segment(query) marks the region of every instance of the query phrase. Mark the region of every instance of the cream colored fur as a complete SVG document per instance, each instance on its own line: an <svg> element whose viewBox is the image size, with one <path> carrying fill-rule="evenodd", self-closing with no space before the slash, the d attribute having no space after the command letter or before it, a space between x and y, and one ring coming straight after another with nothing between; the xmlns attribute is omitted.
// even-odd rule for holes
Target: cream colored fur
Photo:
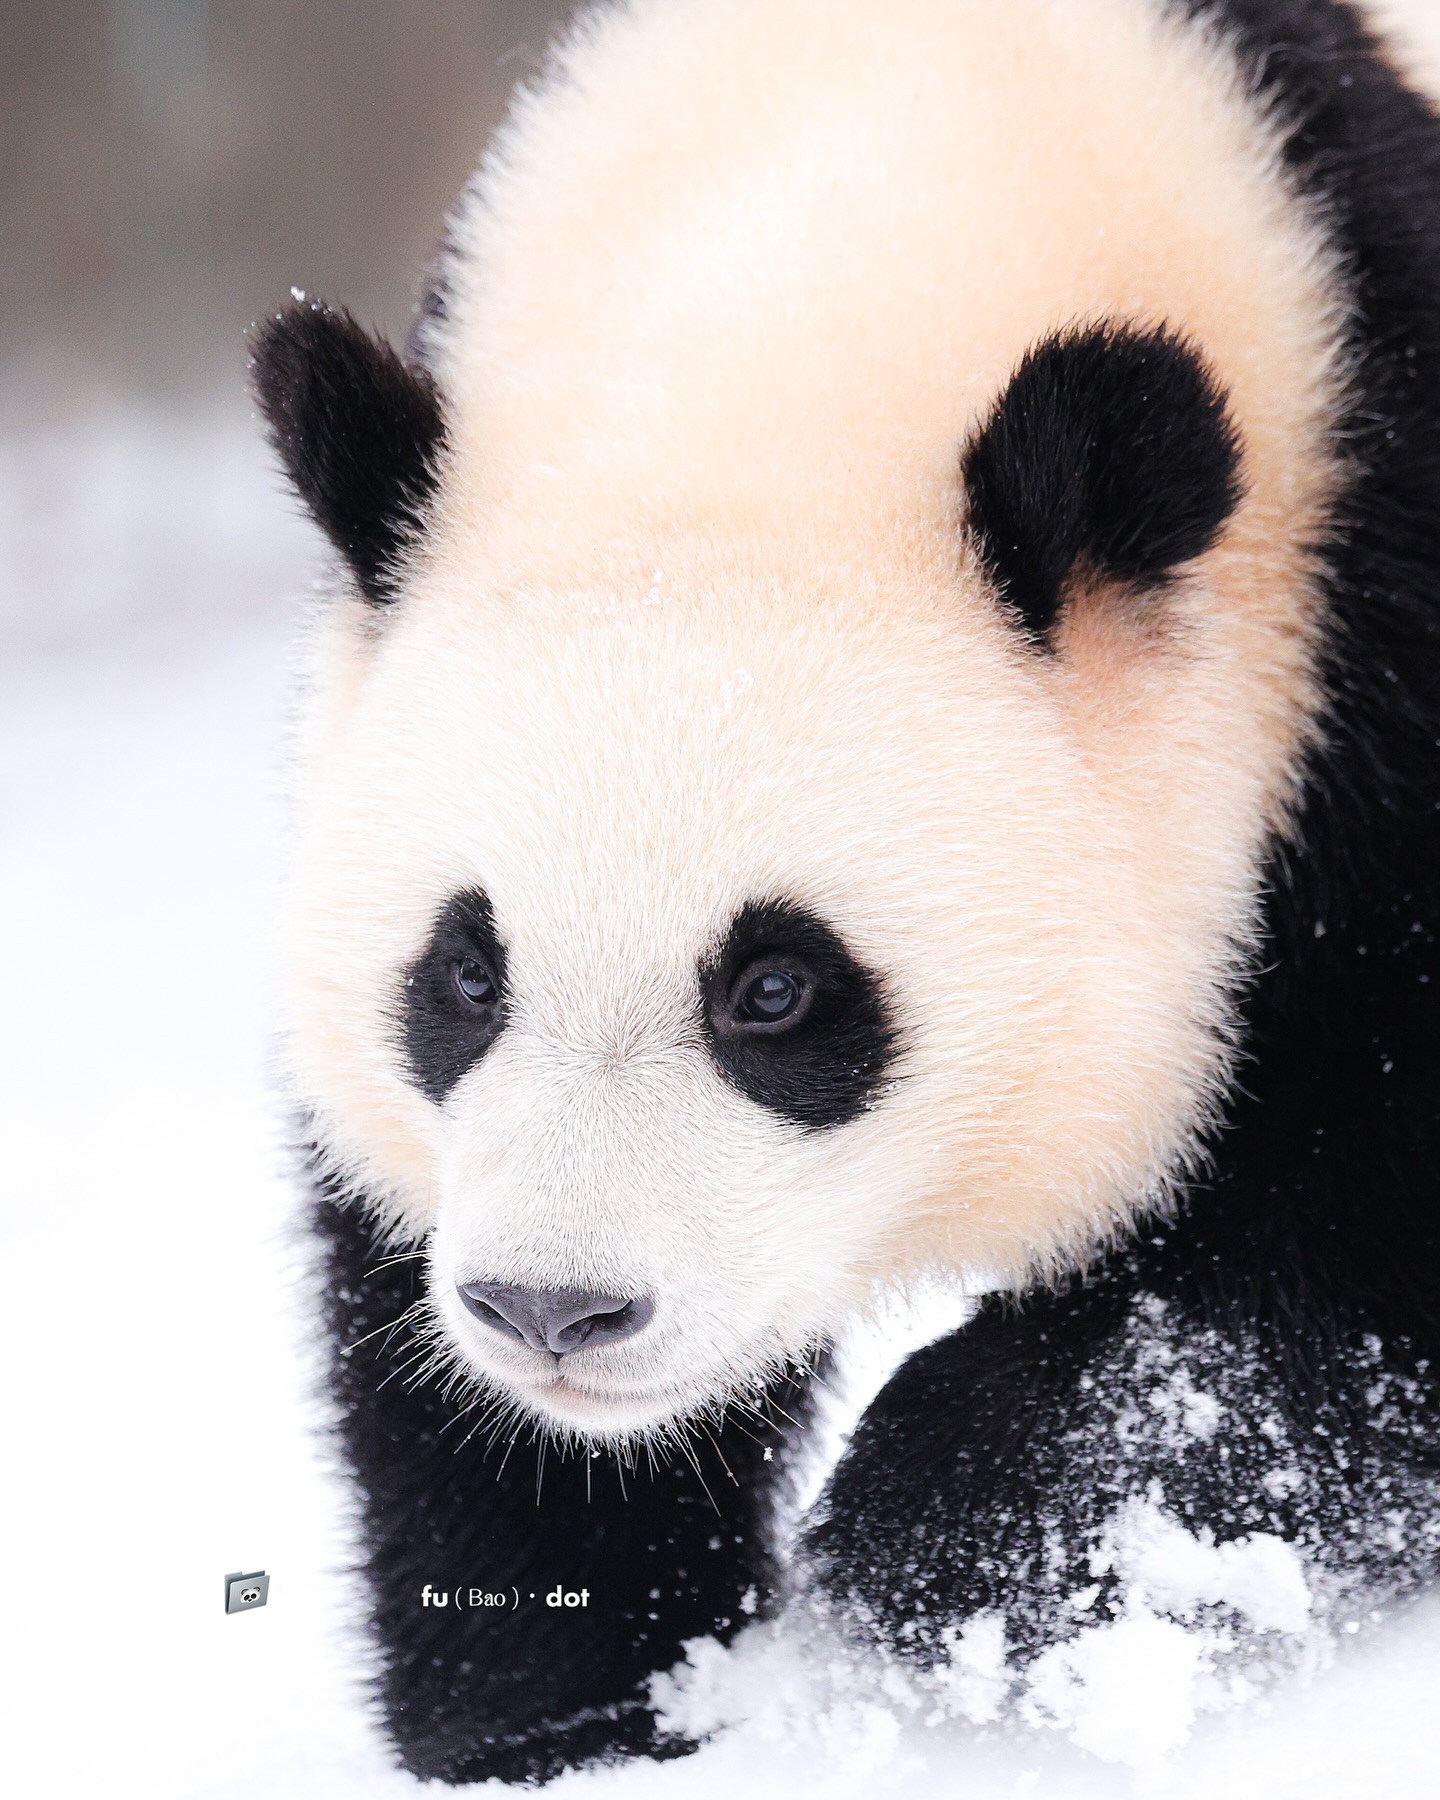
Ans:
<svg viewBox="0 0 1440 1800"><path fill-rule="evenodd" d="M1440 0L1368 0L1361 8L1387 46L1396 65L1424 92L1433 98L1440 95Z"/></svg>
<svg viewBox="0 0 1440 1800"><path fill-rule="evenodd" d="M431 342L453 437L440 500L401 606L380 621L344 600L319 625L288 936L291 1064L336 1163L378 1197L398 1235L432 1239L435 1307L466 1366L547 1418L604 1434L661 1426L813 1345L880 1282L936 1265L986 1269L1015 1284L1072 1264L1167 1193L1228 1075L1233 984L1251 953L1259 862L1285 814L1316 711L1314 573L1304 548L1341 478L1329 447L1343 293L1321 228L1295 199L1222 47L1132 0L641 0L585 24L543 89L525 100L456 219L449 322ZM1100 592L1076 597L1055 658L1023 645L965 547L958 449L1036 339L1071 321L1170 323L1199 345L1227 390L1245 445L1246 496L1221 542L1157 609ZM715 1074L696 1025L696 960L746 900L779 896L816 909L890 985L907 1046L894 1083L856 1123L808 1135L760 1110ZM489 1056L437 1107L407 1082L393 1021L400 978L449 893L473 885L490 894L514 979L510 1022ZM654 1294L655 1324L629 1342L551 1362L485 1332L454 1302L453 1281L476 1278Z"/></svg>

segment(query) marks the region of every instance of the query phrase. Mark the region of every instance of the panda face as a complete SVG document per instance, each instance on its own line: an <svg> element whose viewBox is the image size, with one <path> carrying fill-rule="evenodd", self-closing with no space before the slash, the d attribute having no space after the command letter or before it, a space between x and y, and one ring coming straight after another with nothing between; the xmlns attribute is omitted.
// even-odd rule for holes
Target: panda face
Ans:
<svg viewBox="0 0 1440 1800"><path fill-rule="evenodd" d="M367 682L307 841L295 937L307 1087L329 1090L329 1140L357 1145L372 1185L376 1162L402 1174L410 1221L431 1236L434 1304L467 1363L550 1417L594 1429L632 1429L688 1409L811 1346L894 1258L901 1224L881 1175L883 1113L899 1099L907 1048L887 932L875 930L886 884L836 883L829 785L835 779L876 789L871 821L846 835L858 857L880 859L911 834L882 798L905 754L898 732L883 763L837 742L815 767L806 742L834 646L777 621L742 669L735 644L715 641L678 594L663 608L615 601L506 609L472 626L455 609L414 607L373 652ZM540 1294L587 1293L644 1303L650 1319L632 1338L582 1346L560 1358L486 1322L463 1292L489 1285ZM475 659L494 676L493 704L470 704ZM567 695L539 741L532 732Z"/></svg>
<svg viewBox="0 0 1440 1800"><path fill-rule="evenodd" d="M841 1130L875 1105L898 1048L884 986L819 916L792 902L744 903L721 932L698 938L689 971L672 964L668 981L636 957L627 982L568 961L559 1010L583 1025L565 1032L571 1055L526 1041L532 1011L505 977L510 958L486 896L473 889L449 900L405 981L402 1028L411 1079L454 1120L453 1207L441 1208L434 1250L436 1298L456 1337L482 1369L517 1384L532 1407L582 1427L648 1425L749 1380L785 1355L808 1350L824 1324L849 1245L813 1232L803 1263L785 1279L771 1245L774 1221L795 1209L790 1182L826 1187L831 1148L804 1141ZM515 1142L502 1156L491 1138L510 1098L516 1110ZM795 1316L784 1336L775 1333L774 1298L790 1288ZM575 1254L587 1218L596 1242ZM493 1210L510 1228L497 1234L483 1215ZM484 1205L489 1183L499 1177L499 1200Z"/></svg>

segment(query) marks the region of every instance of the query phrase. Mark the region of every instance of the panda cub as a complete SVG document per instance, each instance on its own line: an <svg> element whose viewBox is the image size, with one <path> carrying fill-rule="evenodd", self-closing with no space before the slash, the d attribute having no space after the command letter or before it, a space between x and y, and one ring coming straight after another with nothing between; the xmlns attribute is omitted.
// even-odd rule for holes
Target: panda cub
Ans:
<svg viewBox="0 0 1440 1800"><path fill-rule="evenodd" d="M310 1132L340 1435L359 1494L380 1696L401 1761L423 1778L537 1781L578 1763L693 1748L658 1729L650 1685L691 1640L804 1604L877 1656L933 1670L977 1614L1000 1618L1012 1674L1126 1604L1125 1522L1139 1516L1237 1554L1267 1544L1300 1584L1288 1622L1212 1595L1238 1644L1423 1582L1440 1559L1440 952L1440 124L1348 4L1290 0L633 0L581 18L457 205L410 346L400 355L341 311L301 301L258 330L254 386L284 467L337 552L335 594L314 627L287 936L289 1071ZM907 1359L871 1404L791 1545L773 1525L836 1337L880 1295L942 1273L986 1290L971 1322Z"/></svg>

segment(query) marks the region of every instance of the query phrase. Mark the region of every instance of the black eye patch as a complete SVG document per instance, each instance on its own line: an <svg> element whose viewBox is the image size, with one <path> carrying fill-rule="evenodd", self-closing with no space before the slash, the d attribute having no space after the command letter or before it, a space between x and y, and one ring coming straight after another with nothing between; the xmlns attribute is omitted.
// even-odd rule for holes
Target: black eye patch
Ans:
<svg viewBox="0 0 1440 1800"><path fill-rule="evenodd" d="M1240 446L1223 391L1197 351L1164 327L1143 333L1114 324L1058 332L1032 348L961 457L969 524L983 559L1003 597L1033 636L1044 642L1063 603L1065 583L1079 565L1133 587L1161 588L1173 570L1212 547L1241 497Z"/></svg>
<svg viewBox="0 0 1440 1800"><path fill-rule="evenodd" d="M438 916L424 950L405 973L399 1010L403 1047L414 1084L435 1103L443 1101L463 1075L485 1055L505 1024L506 951L496 932L489 899L477 889L452 896Z"/></svg>
<svg viewBox="0 0 1440 1800"><path fill-rule="evenodd" d="M752 1101L804 1127L817 1130L846 1123L865 1110L899 1047L881 981L857 961L833 929L804 909L784 901L747 904L736 917L718 948L703 961L699 973L703 1023L712 1057L725 1077Z"/></svg>

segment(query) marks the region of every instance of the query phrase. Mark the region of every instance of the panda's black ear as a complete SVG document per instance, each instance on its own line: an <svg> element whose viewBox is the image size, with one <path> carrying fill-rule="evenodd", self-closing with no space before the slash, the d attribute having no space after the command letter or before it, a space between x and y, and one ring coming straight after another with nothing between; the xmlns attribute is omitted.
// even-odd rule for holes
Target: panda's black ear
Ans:
<svg viewBox="0 0 1440 1800"><path fill-rule="evenodd" d="M1137 588L1161 588L1174 569L1212 547L1241 496L1239 437L1228 414L1225 394L1197 350L1166 328L1143 331L1105 323L1059 332L1028 351L1007 387L962 454L970 531L999 591L1034 638L1047 643L1071 577L1081 571Z"/></svg>
<svg viewBox="0 0 1440 1800"><path fill-rule="evenodd" d="M299 496L349 565L366 600L380 607L393 601L399 563L435 487L445 428L439 396L427 372L404 363L388 343L362 329L348 312L301 301L256 328L251 381L273 443Z"/></svg>

